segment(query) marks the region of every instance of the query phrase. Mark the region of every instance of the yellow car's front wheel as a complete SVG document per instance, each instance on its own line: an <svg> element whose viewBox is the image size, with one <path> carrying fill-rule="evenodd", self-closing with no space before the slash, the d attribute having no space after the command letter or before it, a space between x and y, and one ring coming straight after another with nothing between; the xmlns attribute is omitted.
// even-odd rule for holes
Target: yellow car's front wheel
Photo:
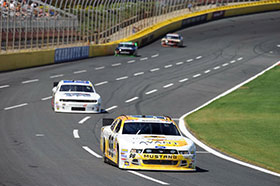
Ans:
<svg viewBox="0 0 280 186"><path fill-rule="evenodd" d="M106 147L105 143L105 139L103 139L103 159L104 163L108 163L108 159L105 154L105 149L106 151L105 147Z"/></svg>

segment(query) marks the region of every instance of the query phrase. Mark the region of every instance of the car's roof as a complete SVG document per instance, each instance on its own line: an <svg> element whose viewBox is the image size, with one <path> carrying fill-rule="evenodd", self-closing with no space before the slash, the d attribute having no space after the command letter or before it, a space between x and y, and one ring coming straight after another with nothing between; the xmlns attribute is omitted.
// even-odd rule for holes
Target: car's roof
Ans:
<svg viewBox="0 0 280 186"><path fill-rule="evenodd" d="M134 45L136 43L130 42L121 42L118 44L129 44Z"/></svg>
<svg viewBox="0 0 280 186"><path fill-rule="evenodd" d="M167 36L181 36L179 34L175 33L171 33L167 34Z"/></svg>
<svg viewBox="0 0 280 186"><path fill-rule="evenodd" d="M91 85L93 84L89 81L79 80L61 80L61 84L64 84L62 85L67 84L71 84L74 85L72 84L83 85Z"/></svg>
<svg viewBox="0 0 280 186"><path fill-rule="evenodd" d="M145 115L121 115L123 116L119 116L118 118L123 120L125 122L135 123L136 122L150 122L165 123L169 123L173 122L171 118L167 116L161 116Z"/></svg>

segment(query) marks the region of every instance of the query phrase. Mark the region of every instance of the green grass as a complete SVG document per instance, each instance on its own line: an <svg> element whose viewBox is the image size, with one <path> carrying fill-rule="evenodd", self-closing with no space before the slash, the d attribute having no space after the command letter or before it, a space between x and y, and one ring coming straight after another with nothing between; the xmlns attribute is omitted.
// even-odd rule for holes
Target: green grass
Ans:
<svg viewBox="0 0 280 186"><path fill-rule="evenodd" d="M244 161L269 169L276 172L280 173L280 66L276 66L276 67L249 83L241 87L232 93L214 102L200 110L188 116L185 120L188 126L187 127L201 140L207 144L219 150Z"/></svg>

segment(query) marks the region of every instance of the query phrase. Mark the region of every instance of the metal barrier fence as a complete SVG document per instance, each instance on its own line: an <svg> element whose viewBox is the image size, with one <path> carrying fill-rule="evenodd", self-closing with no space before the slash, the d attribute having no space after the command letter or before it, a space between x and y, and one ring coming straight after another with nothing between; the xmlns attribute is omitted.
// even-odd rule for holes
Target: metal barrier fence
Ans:
<svg viewBox="0 0 280 186"><path fill-rule="evenodd" d="M55 48L63 46L84 45L105 43L121 39L134 34L145 28L149 27L167 19L193 12L213 8L219 6L225 6L235 3L247 3L254 2L254 0L0 0L0 44L1 42L0 52L10 52L25 49Z"/></svg>

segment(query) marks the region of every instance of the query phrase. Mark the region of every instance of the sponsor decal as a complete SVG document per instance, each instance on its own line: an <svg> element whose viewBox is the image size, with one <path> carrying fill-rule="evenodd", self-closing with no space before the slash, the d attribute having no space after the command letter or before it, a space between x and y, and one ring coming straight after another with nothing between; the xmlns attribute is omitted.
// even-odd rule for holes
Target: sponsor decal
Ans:
<svg viewBox="0 0 280 186"><path fill-rule="evenodd" d="M166 137L160 136L144 136L144 138L164 138Z"/></svg>
<svg viewBox="0 0 280 186"><path fill-rule="evenodd" d="M127 158L127 155L121 155L122 158Z"/></svg>
<svg viewBox="0 0 280 186"><path fill-rule="evenodd" d="M125 161L124 164L125 166L129 166L130 163L127 161Z"/></svg>
<svg viewBox="0 0 280 186"><path fill-rule="evenodd" d="M80 97L90 97L90 94L78 93L66 93L63 95L70 97L75 97L73 96Z"/></svg>
<svg viewBox="0 0 280 186"><path fill-rule="evenodd" d="M89 81L73 80L75 81L71 80L64 80L63 83L69 83L74 84L72 83L85 84L89 84ZM90 86L91 86L91 85L90 84Z"/></svg>
<svg viewBox="0 0 280 186"><path fill-rule="evenodd" d="M186 146L187 144L188 143L184 140L160 140L152 139L154 140L140 141L139 144L153 145L152 144L159 146L157 147L162 146Z"/></svg>
<svg viewBox="0 0 280 186"><path fill-rule="evenodd" d="M55 49L55 63L65 62L68 61L72 61L74 60L88 58L89 56L89 46L84 46L82 47L75 47L63 48L59 48Z"/></svg>
<svg viewBox="0 0 280 186"><path fill-rule="evenodd" d="M128 153L128 149L121 149L121 152Z"/></svg>
<svg viewBox="0 0 280 186"><path fill-rule="evenodd" d="M218 12L213 12L212 17L212 19L219 19L224 17L225 11L216 11Z"/></svg>
<svg viewBox="0 0 280 186"><path fill-rule="evenodd" d="M184 19L182 22L182 28L186 28L186 27L202 23L207 21L207 14L204 14L202 15L190 18Z"/></svg>
<svg viewBox="0 0 280 186"><path fill-rule="evenodd" d="M155 146L156 149L165 149L167 147L163 146Z"/></svg>
<svg viewBox="0 0 280 186"><path fill-rule="evenodd" d="M135 158L136 156L136 154L130 154L129 158Z"/></svg>
<svg viewBox="0 0 280 186"><path fill-rule="evenodd" d="M154 160L161 159L172 160L176 160L178 159L177 155L171 155L157 154L143 154L143 159L150 159Z"/></svg>

